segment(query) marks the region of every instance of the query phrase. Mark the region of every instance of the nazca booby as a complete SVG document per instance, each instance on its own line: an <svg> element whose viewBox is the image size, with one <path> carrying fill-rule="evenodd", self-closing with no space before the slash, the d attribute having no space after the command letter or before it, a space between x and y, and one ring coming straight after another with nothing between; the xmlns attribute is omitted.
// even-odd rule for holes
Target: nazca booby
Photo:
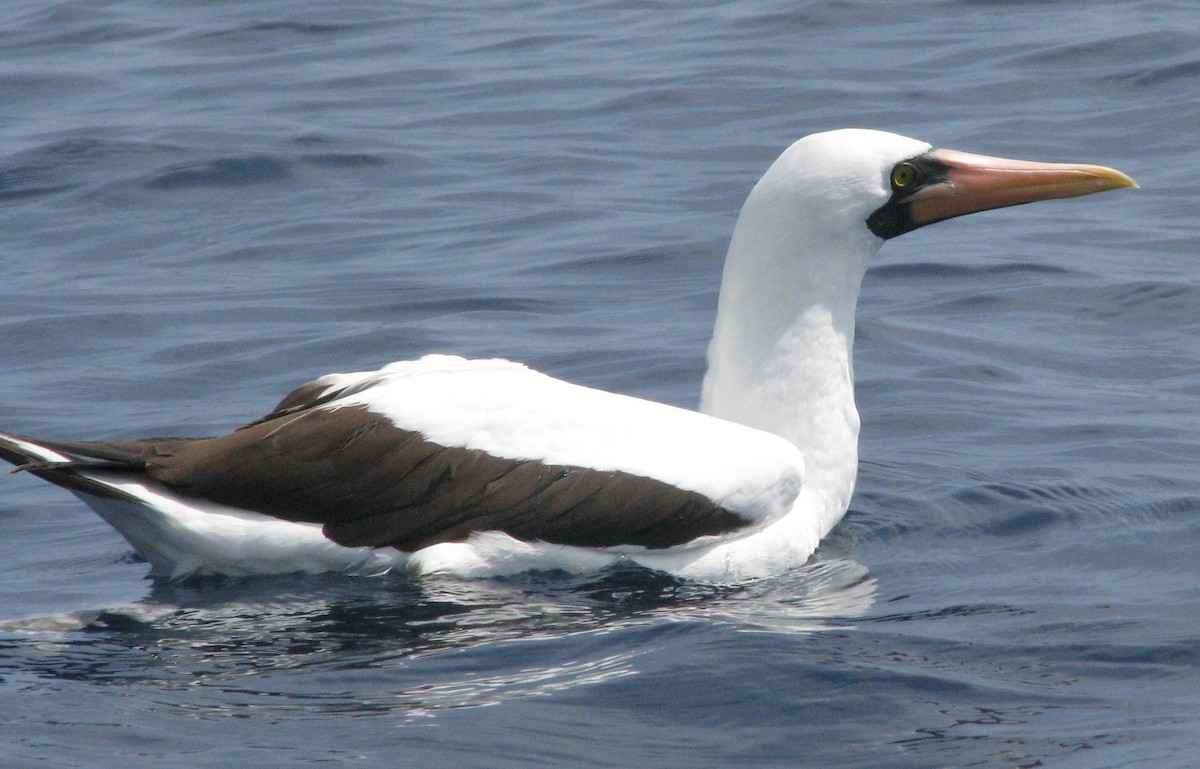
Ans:
<svg viewBox="0 0 1200 769"><path fill-rule="evenodd" d="M937 221L988 209L1136 186L1128 176L1106 167L1014 161L933 148L927 143L879 131L845 129L807 136L786 149L754 187L737 220L727 255L699 413L570 384L510 362L433 355L367 372L331 374L299 387L265 417L220 437L64 442L0 434L0 458L74 493L121 533L158 576L334 571L365 573L404 566L415 573L445 572L470 577L542 569L594 570L623 559L699 579L726 582L771 575L804 562L847 509L856 479L859 418L854 403L851 360L857 298L868 260L885 240Z"/></svg>

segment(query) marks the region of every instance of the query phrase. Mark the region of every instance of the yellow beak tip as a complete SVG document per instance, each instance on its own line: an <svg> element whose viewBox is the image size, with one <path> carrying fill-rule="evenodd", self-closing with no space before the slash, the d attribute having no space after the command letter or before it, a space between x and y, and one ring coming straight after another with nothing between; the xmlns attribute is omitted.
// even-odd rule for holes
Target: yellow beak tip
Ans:
<svg viewBox="0 0 1200 769"><path fill-rule="evenodd" d="M1103 189L1140 188L1140 186L1133 178L1117 170L1100 166L1095 168L1097 175L1103 183Z"/></svg>

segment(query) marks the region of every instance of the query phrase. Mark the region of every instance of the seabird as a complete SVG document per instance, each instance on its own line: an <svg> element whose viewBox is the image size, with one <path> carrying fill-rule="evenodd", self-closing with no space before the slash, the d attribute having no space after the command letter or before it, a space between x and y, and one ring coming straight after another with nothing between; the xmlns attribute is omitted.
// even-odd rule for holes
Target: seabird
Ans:
<svg viewBox="0 0 1200 769"><path fill-rule="evenodd" d="M856 480L859 419L853 396L852 355L857 298L868 261L884 241L938 221L988 209L1136 186L1127 175L1101 166L1014 161L933 148L927 143L879 131L848 129L810 135L789 146L754 187L740 213L728 250L699 412L569 384L505 360L469 360L440 354L388 365L378 371L330 374L297 388L263 417L225 436L64 443L0 433L0 457L77 495L123 535L158 577L334 571L369 574L395 568L472 577L542 569L593 570L623 560L697 579L728 582L774 574L804 562L847 509Z"/></svg>

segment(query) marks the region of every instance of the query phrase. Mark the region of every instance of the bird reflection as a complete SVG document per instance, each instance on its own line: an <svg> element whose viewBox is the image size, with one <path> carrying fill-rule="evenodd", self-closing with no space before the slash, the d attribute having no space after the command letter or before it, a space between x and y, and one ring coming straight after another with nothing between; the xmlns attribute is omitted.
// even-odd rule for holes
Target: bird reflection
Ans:
<svg viewBox="0 0 1200 769"><path fill-rule="evenodd" d="M851 623L873 605L876 581L860 563L830 555L780 577L736 586L704 585L632 565L584 577L559 573L535 573L513 578L476 581L413 579L401 575L367 578L326 575L154 583L145 599L134 606L4 623L0 632L9 642L0 653L0 666L44 678L82 680L94 683L145 684L191 691L175 704L208 712L252 707L315 708L322 713L396 711L411 720L447 709L478 706L638 675L638 656L661 645L650 640L664 628L718 624L750 632L810 633ZM318 686L310 673L327 682Z"/></svg>

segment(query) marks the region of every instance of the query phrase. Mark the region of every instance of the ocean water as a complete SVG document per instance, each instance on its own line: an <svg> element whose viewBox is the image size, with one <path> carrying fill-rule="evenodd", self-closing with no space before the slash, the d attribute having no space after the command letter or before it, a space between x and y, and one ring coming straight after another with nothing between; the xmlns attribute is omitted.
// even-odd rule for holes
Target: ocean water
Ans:
<svg viewBox="0 0 1200 769"><path fill-rule="evenodd" d="M583 577L554 574L475 582L319 576L156 584L125 542L69 495L24 476L0 477L0 763L7 767L395 766L400 767L1194 767L1200 764L1200 204L1200 16L1191 2L664 2L494 3L485 8L440 3L85 0L5 2L0 21L0 427L61 438L217 433L259 416L290 388L326 371L359 370L433 351L514 358L570 380L692 407L697 400L724 249L744 195L781 149L802 134L845 125L887 129L969 152L1114 165L1140 180L1142 189L976 215L888 242L865 279L855 360L863 425L859 487L848 515L808 565L775 579L721 589L633 569Z"/></svg>

